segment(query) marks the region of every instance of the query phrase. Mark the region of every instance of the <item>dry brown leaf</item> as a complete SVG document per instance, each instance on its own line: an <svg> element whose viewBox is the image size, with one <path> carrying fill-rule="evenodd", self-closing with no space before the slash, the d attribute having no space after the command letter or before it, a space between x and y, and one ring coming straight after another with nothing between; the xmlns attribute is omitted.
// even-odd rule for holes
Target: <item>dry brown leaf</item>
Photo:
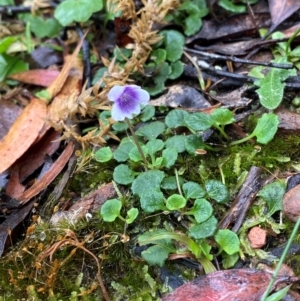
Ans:
<svg viewBox="0 0 300 301"><path fill-rule="evenodd" d="M77 58L77 56L83 43L85 37L87 33L86 32L78 44L75 50L71 56L64 65L60 73L56 79L54 81L47 89L47 91L51 97L52 98L58 94L64 85L67 78L68 78L69 74L70 71L74 64L74 60L75 62Z"/></svg>
<svg viewBox="0 0 300 301"><path fill-rule="evenodd" d="M13 164L10 170L11 171L8 184L6 188L6 194L13 198L18 199L24 191L25 187L20 184L30 175L42 165L45 161L45 155L51 156L58 148L60 144L59 139L60 135L51 128L46 135L39 142L34 144L26 153Z"/></svg>
<svg viewBox="0 0 300 301"><path fill-rule="evenodd" d="M269 273L262 270L246 269L233 269L231 270L224 270L211 273L196 279L181 286L174 291L163 298L162 301L226 301L230 300L249 301L255 301L260 300L268 285L272 277L272 273ZM290 283L298 281L300 280L296 277L282 276L278 276L276 280L273 289L282 283Z"/></svg>
<svg viewBox="0 0 300 301"><path fill-rule="evenodd" d="M8 77L10 78L24 83L36 85L38 86L49 87L59 75L59 71L57 70L52 70L36 69L34 70L29 70L13 74Z"/></svg>
<svg viewBox="0 0 300 301"><path fill-rule="evenodd" d="M20 158L35 141L38 136L40 131L44 125L47 114L47 106L45 101L35 98L33 98L30 103L22 112L10 129L7 135L3 139L0 143L0 159L1 157L0 173L5 171L19 158Z"/></svg>
<svg viewBox="0 0 300 301"><path fill-rule="evenodd" d="M20 203L20 204L24 204L30 200L31 198L35 196L49 185L58 175L69 160L74 150L74 143L70 141L69 143L63 152L60 156L46 173L27 190L23 193L19 199Z"/></svg>
<svg viewBox="0 0 300 301"><path fill-rule="evenodd" d="M277 26L279 25L289 17L300 8L300 4L299 0L280 0L282 1L274 0L269 0L269 6L272 22L272 26L269 30L269 33L274 31Z"/></svg>

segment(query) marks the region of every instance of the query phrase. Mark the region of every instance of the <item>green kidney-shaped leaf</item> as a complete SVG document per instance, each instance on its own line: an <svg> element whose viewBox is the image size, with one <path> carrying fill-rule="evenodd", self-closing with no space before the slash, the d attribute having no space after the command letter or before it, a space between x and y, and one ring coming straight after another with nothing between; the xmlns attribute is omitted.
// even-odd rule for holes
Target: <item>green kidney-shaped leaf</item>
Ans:
<svg viewBox="0 0 300 301"><path fill-rule="evenodd" d="M212 236L215 232L217 228L217 223L218 223L217 219L213 216L212 215L209 219L204 222L200 224L194 224L189 230L190 236L196 239L201 239L206 238Z"/></svg>
<svg viewBox="0 0 300 301"><path fill-rule="evenodd" d="M273 139L273 138L276 133L278 128L279 120L278 116L274 114L268 114L266 113L262 115L262 116L258 121L258 122L251 136L256 136L259 143L266 144Z"/></svg>
<svg viewBox="0 0 300 301"><path fill-rule="evenodd" d="M185 197L187 200L191 198L192 199L201 198L205 195L205 191L204 190L198 183L192 182L186 182L186 183L182 185L182 187Z"/></svg>
<svg viewBox="0 0 300 301"><path fill-rule="evenodd" d="M139 162L143 160L140 152L139 151L138 147L136 145L130 150L129 155L130 160L132 160L134 162ZM146 157L148 153L148 150L146 146L145 145L141 145L141 148L144 155Z"/></svg>
<svg viewBox="0 0 300 301"><path fill-rule="evenodd" d="M185 147L185 136L183 135L176 135L171 137L166 140L165 144L167 148L172 148L176 149L177 152L180 153L184 152L186 150Z"/></svg>
<svg viewBox="0 0 300 301"><path fill-rule="evenodd" d="M176 79L181 76L184 70L184 67L182 62L178 60L178 61L171 63L171 73L169 75L169 79L173 79L172 80Z"/></svg>
<svg viewBox="0 0 300 301"><path fill-rule="evenodd" d="M162 245L156 245L150 247L146 250L141 253L142 258L146 261L147 261L149 265L157 265L161 267L164 265L165 261L174 248L170 249L168 246Z"/></svg>
<svg viewBox="0 0 300 301"><path fill-rule="evenodd" d="M193 154L195 154L195 151L198 149L205 149L205 143L204 143L202 138L201 135L195 134L190 135L186 136L185 143L185 147L188 153Z"/></svg>
<svg viewBox="0 0 300 301"><path fill-rule="evenodd" d="M174 62L180 59L183 53L183 49L185 44L185 39L183 35L179 32L175 30L164 30L160 32L164 37L164 42L165 48L167 52L167 58L170 62Z"/></svg>
<svg viewBox="0 0 300 301"><path fill-rule="evenodd" d="M94 12L99 11L103 8L103 1L101 0L93 1L95 0L65 0L56 7L54 16L64 27L74 21L79 22L86 22L91 16Z"/></svg>
<svg viewBox="0 0 300 301"><path fill-rule="evenodd" d="M154 117L155 113L155 107L151 105L149 105L145 106L142 110L141 115L140 113L139 117L141 120L141 121L145 122L149 120L153 117Z"/></svg>
<svg viewBox="0 0 300 301"><path fill-rule="evenodd" d="M146 190L147 188L144 187L144 191L141 193L140 198L141 208L147 213L152 213L156 211L162 210L162 211L166 209L164 201L166 201L162 192L158 190L154 190L150 189Z"/></svg>
<svg viewBox="0 0 300 301"><path fill-rule="evenodd" d="M176 190L178 188L177 185L177 178L175 176L171 176L163 179L161 186L162 189L169 190ZM184 183L184 179L183 178L179 176L178 179L180 185L182 185Z"/></svg>
<svg viewBox="0 0 300 301"><path fill-rule="evenodd" d="M265 186L259 191L258 196L262 197L266 202L268 204L269 212L270 215L274 214L277 211L281 211L282 209L282 203L283 197L285 193L285 184L282 183L278 181L275 181L275 182L268 184Z"/></svg>
<svg viewBox="0 0 300 301"><path fill-rule="evenodd" d="M217 180L207 180L205 183L205 187L209 197L220 203L228 201L229 197L229 193L228 190L224 184Z"/></svg>
<svg viewBox="0 0 300 301"><path fill-rule="evenodd" d="M149 155L152 156L157 152L163 149L164 147L164 142L162 140L158 139L154 139L149 141L148 141L146 145L146 146L148 150Z"/></svg>
<svg viewBox="0 0 300 301"><path fill-rule="evenodd" d="M151 96L155 96L161 93L165 90L165 83L163 82L157 82L156 81L155 86L148 87L144 87L144 88Z"/></svg>
<svg viewBox="0 0 300 301"><path fill-rule="evenodd" d="M155 139L161 134L163 133L165 129L165 125L164 123L159 121L155 121L148 124L147 124L136 131L136 133L139 137L140 136L147 138L148 140Z"/></svg>
<svg viewBox="0 0 300 301"><path fill-rule="evenodd" d="M120 215L120 211L122 207L122 203L120 200L116 199L110 199L112 200L107 200L101 207L100 213L104 221L108 222L112 222Z"/></svg>
<svg viewBox="0 0 300 301"><path fill-rule="evenodd" d="M95 152L94 157L97 162L101 162L102 163L110 161L113 158L113 154L110 147L102 147L97 151Z"/></svg>
<svg viewBox="0 0 300 301"><path fill-rule="evenodd" d="M177 150L172 148L168 148L164 150L163 150L162 154L163 162L164 166L168 168L169 168L174 165L177 159L178 155Z"/></svg>
<svg viewBox="0 0 300 301"><path fill-rule="evenodd" d="M12 44L16 41L17 41L18 37L16 36L7 36L7 37L0 39L0 53L5 53ZM0 63L2 63L1 61Z"/></svg>
<svg viewBox="0 0 300 301"><path fill-rule="evenodd" d="M235 120L233 114L229 109L223 108L217 108L217 109L213 111L210 115L211 118L213 123L219 125L226 125L235 122Z"/></svg>
<svg viewBox="0 0 300 301"><path fill-rule="evenodd" d="M154 82L155 84L164 83L169 77L172 71L171 67L167 62L163 62L157 67L157 71L154 78Z"/></svg>
<svg viewBox="0 0 300 301"><path fill-rule="evenodd" d="M188 127L185 121L188 117L189 115L189 113L183 110L173 109L175 110L170 111L166 117L165 120L167 127L172 128L176 128L182 126Z"/></svg>
<svg viewBox="0 0 300 301"><path fill-rule="evenodd" d="M27 63L15 56L6 55L4 52L1 56L0 54L0 82L1 82L7 77L12 74L28 70L28 63Z"/></svg>
<svg viewBox="0 0 300 301"><path fill-rule="evenodd" d="M185 207L187 201L186 200L184 197L178 194L172 194L166 201L166 206L169 210L174 211L174 210L178 210Z"/></svg>
<svg viewBox="0 0 300 301"><path fill-rule="evenodd" d="M132 208L127 212L126 221L127 224L131 224L137 217L139 213L139 210L136 208Z"/></svg>
<svg viewBox="0 0 300 301"><path fill-rule="evenodd" d="M212 126L213 122L213 121L210 115L200 112L196 112L198 113L191 114L187 117L185 121L189 128L195 131L204 131L208 129Z"/></svg>
<svg viewBox="0 0 300 301"><path fill-rule="evenodd" d="M115 182L122 185L126 185L130 184L134 181L135 177L135 174L127 165L123 164L119 164L114 170L113 174L113 178Z"/></svg>
<svg viewBox="0 0 300 301"><path fill-rule="evenodd" d="M130 150L136 145L131 141L127 139L129 138L126 138L126 141L124 138L118 148L114 151L114 159L119 162L124 162L128 160L129 158L129 154Z"/></svg>
<svg viewBox="0 0 300 301"><path fill-rule="evenodd" d="M128 58L130 58L132 54L132 49L122 48L116 47L114 50L114 55L117 61L122 62L126 62Z"/></svg>
<svg viewBox="0 0 300 301"><path fill-rule="evenodd" d="M220 229L215 235L214 237L216 241L220 246L227 254L231 255L238 252L240 248L240 242L238 237L236 233L233 232L228 229Z"/></svg>
<svg viewBox="0 0 300 301"><path fill-rule="evenodd" d="M132 190L133 194L140 196L145 190L146 188L150 188L154 190L158 190L160 189L160 185L164 177L164 172L157 170L150 170L140 174L133 182L132 185Z"/></svg>
<svg viewBox="0 0 300 301"><path fill-rule="evenodd" d="M30 15L30 27L31 31L35 34L35 36L39 38L50 37L54 37L58 35L62 28L61 24L59 23L57 19L51 18L44 19L42 18L43 17Z"/></svg>
<svg viewBox="0 0 300 301"><path fill-rule="evenodd" d="M154 63L158 65L162 63L166 60L167 54L166 50L161 48L158 48L151 52L150 56L150 60L154 61Z"/></svg>
<svg viewBox="0 0 300 301"><path fill-rule="evenodd" d="M218 5L222 7L228 11L230 11L236 13L241 13L246 12L246 6L244 5L238 5L229 0L220 0L218 3Z"/></svg>
<svg viewBox="0 0 300 301"><path fill-rule="evenodd" d="M208 218L210 218L213 212L213 208L211 204L205 199L201 198L202 199L196 199L192 208L192 209L187 212L186 213L186 214L194 216L197 222L197 223L201 223L205 222Z"/></svg>

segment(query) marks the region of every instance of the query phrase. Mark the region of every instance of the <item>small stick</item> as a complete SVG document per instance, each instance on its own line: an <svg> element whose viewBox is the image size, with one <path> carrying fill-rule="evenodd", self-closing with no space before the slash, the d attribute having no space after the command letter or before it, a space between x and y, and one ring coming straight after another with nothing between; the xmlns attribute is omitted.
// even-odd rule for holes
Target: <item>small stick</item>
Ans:
<svg viewBox="0 0 300 301"><path fill-rule="evenodd" d="M288 64L283 64L271 62L264 63L264 62L253 61L244 59L240 59L233 56L227 56L215 54L210 53L198 50L188 48L184 48L185 51L196 54L201 55L208 58L234 62L237 63L241 63L253 65L259 65L263 66L270 67L285 69L290 69L294 68L293 64L287 63ZM197 48L197 44L195 47Z"/></svg>
<svg viewBox="0 0 300 301"><path fill-rule="evenodd" d="M229 228L228 227L230 224L235 223L231 230L234 232L237 232L241 226L248 210L261 186L261 182L260 177L262 170L261 168L253 166L250 170L237 196L230 209L220 222L219 225L219 229Z"/></svg>

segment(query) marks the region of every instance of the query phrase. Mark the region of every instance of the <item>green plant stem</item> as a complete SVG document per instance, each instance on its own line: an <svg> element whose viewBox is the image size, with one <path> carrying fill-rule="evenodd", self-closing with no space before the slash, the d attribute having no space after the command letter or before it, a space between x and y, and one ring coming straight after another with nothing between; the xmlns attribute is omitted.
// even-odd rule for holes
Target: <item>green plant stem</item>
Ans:
<svg viewBox="0 0 300 301"><path fill-rule="evenodd" d="M235 145L245 142L254 137L255 136L250 135L248 136L247 136L239 140L234 141L229 144L231 145Z"/></svg>
<svg viewBox="0 0 300 301"><path fill-rule="evenodd" d="M137 147L143 161L145 166L146 171L147 169L148 163L146 159L144 154L137 137L135 133L131 123L130 122L128 118L125 118L125 120L129 128L135 143Z"/></svg>
<svg viewBox="0 0 300 301"><path fill-rule="evenodd" d="M166 231L167 232L156 234L158 233L153 233L153 237L143 240L139 240L139 243L143 245L149 243L151 243L158 240L169 239L173 239L178 241L184 243L195 256L199 261L203 267L205 271L205 273L210 273L216 271L216 269L214 265L206 257L202 255L202 251L198 244L192 239L187 236L183 234L179 234Z"/></svg>
<svg viewBox="0 0 300 301"><path fill-rule="evenodd" d="M266 299L271 291L274 284L278 275L280 269L291 245L294 238L298 231L298 229L300 225L300 218L298 218L298 219L291 234L283 253L282 254L275 270L272 276L272 278L267 288L260 301L266 301Z"/></svg>
<svg viewBox="0 0 300 301"><path fill-rule="evenodd" d="M183 195L182 192L180 185L178 174L178 172L176 168L175 169L175 174L177 187L180 195Z"/></svg>
<svg viewBox="0 0 300 301"><path fill-rule="evenodd" d="M227 140L229 140L229 138L227 134L225 132L223 128L224 127L219 126L218 124L214 124L214 125L219 131L223 137Z"/></svg>

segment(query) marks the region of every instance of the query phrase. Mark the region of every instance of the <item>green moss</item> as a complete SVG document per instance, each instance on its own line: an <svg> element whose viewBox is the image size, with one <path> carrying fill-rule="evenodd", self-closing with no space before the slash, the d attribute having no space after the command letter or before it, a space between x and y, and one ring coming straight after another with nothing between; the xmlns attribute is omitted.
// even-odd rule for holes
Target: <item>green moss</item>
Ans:
<svg viewBox="0 0 300 301"><path fill-rule="evenodd" d="M48 256L42 256L49 248L62 239L66 233L64 229L73 230L79 242L83 241L90 233L94 233L93 239L83 245L98 257L103 260L101 270L105 283L112 283L108 288L113 300L158 300L157 290L163 292L167 289L158 277L158 272L154 267L149 268L146 264L134 255L134 249L138 235L150 229L161 227L166 223L173 224L171 215L158 215L150 218L141 211L137 222L127 227L124 237L124 223L118 219L113 223L103 223L96 214L91 221L82 220L74 226L67 223L61 225L62 229L54 228L46 223L39 223L34 232L28 236L0 261L0 295L5 296L5 300L15 300L16 296L29 300L33 299L44 300L101 300L101 291L99 287L93 288L96 279L97 267L93 258L83 251L72 246L59 248L53 252L52 262ZM182 176L185 180L198 182L202 184L208 179L224 180L226 185L232 192L237 191L238 187L239 177L253 166L261 167L268 172L274 172L278 169L288 171L293 163L297 163L299 156L300 137L296 135L287 135L279 134L267 145L260 146L250 143L246 143L225 148L217 152L208 152L205 156L196 155L180 154L175 167L183 172ZM91 161L72 176L66 189L66 194L70 191L75 192L80 195L84 195L91 191L100 184L110 182L115 163L102 164L92 161ZM122 216L126 215L127 210L133 206L139 207L139 201L130 195L126 195L123 199ZM215 216L219 218L223 216L227 210L222 204L214 204ZM180 273L191 279L195 276L191 270ZM164 170L169 176L174 176L174 170ZM126 237L130 238L128 242L120 241ZM37 268L38 259L42 263L41 267ZM167 263L172 270L174 263ZM55 278L53 282L48 282L51 277ZM285 231L289 233L291 226ZM300 241L299 235L295 241ZM75 252L71 257L71 252Z"/></svg>

